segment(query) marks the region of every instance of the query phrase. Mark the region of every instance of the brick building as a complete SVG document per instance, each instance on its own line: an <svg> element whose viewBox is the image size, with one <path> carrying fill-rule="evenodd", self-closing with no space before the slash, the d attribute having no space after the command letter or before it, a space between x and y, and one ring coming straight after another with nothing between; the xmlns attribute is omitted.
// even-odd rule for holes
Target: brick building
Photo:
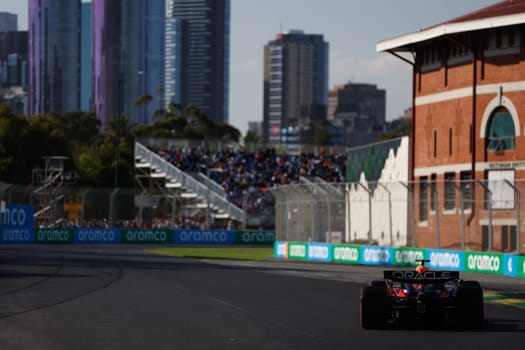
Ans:
<svg viewBox="0 0 525 350"><path fill-rule="evenodd" d="M525 252L525 205L520 205L525 196L525 0L505 0L471 13L422 30L378 43L376 50L389 53L413 65L413 130L411 140L409 175L414 184L414 212L413 223L417 246L512 252Z"/></svg>

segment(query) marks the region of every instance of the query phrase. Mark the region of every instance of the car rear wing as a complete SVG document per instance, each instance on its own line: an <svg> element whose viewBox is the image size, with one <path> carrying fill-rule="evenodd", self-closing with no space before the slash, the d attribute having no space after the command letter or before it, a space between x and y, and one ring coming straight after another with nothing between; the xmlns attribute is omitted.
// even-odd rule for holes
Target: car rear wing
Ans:
<svg viewBox="0 0 525 350"><path fill-rule="evenodd" d="M433 271L419 272L412 270L408 271L400 270L389 270L384 272L384 276L385 280L389 280L394 282L413 283L425 284L438 283L445 283L450 281L459 280L459 271Z"/></svg>

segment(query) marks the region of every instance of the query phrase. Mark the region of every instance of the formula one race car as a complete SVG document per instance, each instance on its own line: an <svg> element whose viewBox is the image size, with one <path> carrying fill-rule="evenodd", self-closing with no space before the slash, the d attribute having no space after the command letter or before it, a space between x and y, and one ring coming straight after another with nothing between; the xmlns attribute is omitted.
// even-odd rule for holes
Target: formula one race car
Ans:
<svg viewBox="0 0 525 350"><path fill-rule="evenodd" d="M417 260L420 264L415 271L401 270L384 271L384 280L372 281L365 287L361 289L360 316L362 327L366 329L382 329L390 325L421 326L443 326L464 330L478 329L482 327L484 318L483 291L478 281L464 281L459 278L459 271L432 271L424 264L430 260Z"/></svg>

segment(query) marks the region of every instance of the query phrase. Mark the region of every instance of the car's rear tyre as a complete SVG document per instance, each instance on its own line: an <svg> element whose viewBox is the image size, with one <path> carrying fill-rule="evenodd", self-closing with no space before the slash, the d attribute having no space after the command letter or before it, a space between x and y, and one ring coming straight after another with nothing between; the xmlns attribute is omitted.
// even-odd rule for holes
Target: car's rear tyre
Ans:
<svg viewBox="0 0 525 350"><path fill-rule="evenodd" d="M361 289L360 318L362 327L366 329L382 329L387 326L389 313L389 305L387 301L386 290L386 286L383 281L383 285L377 285L364 287Z"/></svg>
<svg viewBox="0 0 525 350"><path fill-rule="evenodd" d="M457 287L455 294L456 304L456 316L457 328L461 330L474 330L479 329L483 326L484 316L483 291L478 281L465 281Z"/></svg>

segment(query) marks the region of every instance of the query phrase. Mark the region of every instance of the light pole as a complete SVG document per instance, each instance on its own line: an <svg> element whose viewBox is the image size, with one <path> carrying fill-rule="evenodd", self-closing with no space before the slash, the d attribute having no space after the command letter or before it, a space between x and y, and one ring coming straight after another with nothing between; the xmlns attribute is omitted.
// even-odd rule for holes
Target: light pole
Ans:
<svg viewBox="0 0 525 350"><path fill-rule="evenodd" d="M119 167L120 149L120 127L121 101L122 99L121 95L122 87L121 89L122 81L121 74L119 73L117 84L117 106L116 111L115 134L115 159L114 182L114 189L118 188Z"/></svg>

